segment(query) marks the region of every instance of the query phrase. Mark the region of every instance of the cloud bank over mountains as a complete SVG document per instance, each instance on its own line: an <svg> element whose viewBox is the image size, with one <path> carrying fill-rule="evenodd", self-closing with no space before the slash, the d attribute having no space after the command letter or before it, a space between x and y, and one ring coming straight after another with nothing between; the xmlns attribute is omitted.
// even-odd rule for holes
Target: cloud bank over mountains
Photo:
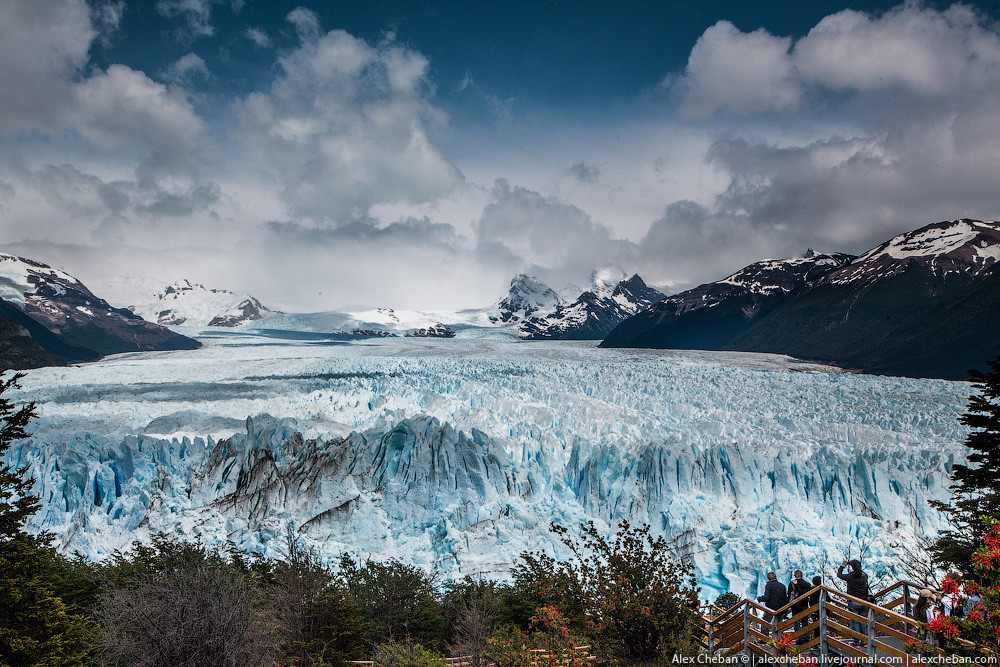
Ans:
<svg viewBox="0 0 1000 667"><path fill-rule="evenodd" d="M684 64L664 63L665 80L651 80L645 94L598 111L539 112L520 99L509 100L503 119L469 121L439 90L451 84L436 79L435 58L389 33L369 41L329 25L309 8L295 8L276 26L252 25L242 2L160 1L156 7L184 54L146 72L135 63L103 62L98 56L129 30L127 3L46 0L0 5L0 180L0 228L5 252L19 252L69 270L97 289L117 275L146 273L168 282L180 278L252 292L278 308L314 310L364 304L420 308L479 306L483 295L499 292L514 272L531 272L553 285L584 281L595 267L611 263L642 274L652 284L680 288L711 280L764 256L791 256L810 248L859 252L902 230L942 218L999 216L1000 36L996 25L967 5L936 9L910 2L878 15L846 10L826 16L801 37L742 30L725 18L703 31ZM230 95L213 68L214 58L240 59L236 44L270 59L254 91ZM474 70L455 94L485 95Z"/></svg>

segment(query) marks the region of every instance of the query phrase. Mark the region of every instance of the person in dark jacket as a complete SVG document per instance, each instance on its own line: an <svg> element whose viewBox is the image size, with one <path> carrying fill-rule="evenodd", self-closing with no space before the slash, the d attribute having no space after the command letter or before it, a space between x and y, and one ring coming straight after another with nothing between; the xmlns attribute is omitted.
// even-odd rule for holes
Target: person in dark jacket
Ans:
<svg viewBox="0 0 1000 667"><path fill-rule="evenodd" d="M846 583L848 595L865 601L869 601L870 593L868 579L868 575L863 572L860 560L854 559L849 561L845 560L839 567L837 571L837 576ZM867 616L868 610L864 605L851 601L847 601L848 610L862 616ZM867 636L867 625L857 621L851 620L851 629ZM846 575L844 571L849 564L851 570Z"/></svg>
<svg viewBox="0 0 1000 667"><path fill-rule="evenodd" d="M822 577L819 575L815 575L812 579L812 585L815 592L810 593L808 605L811 607L816 607L819 605L820 597L820 592L818 589L822 584ZM811 614L810 623L818 623L819 619L819 613L818 610ZM820 638L820 632L818 624L814 636L815 640Z"/></svg>
<svg viewBox="0 0 1000 667"><path fill-rule="evenodd" d="M778 581L776 573L772 571L767 574L767 582L762 596L758 597L758 602L761 602L764 606L773 611L779 609L788 603L788 597L786 587ZM764 617L765 622L771 623L774 618L774 614L765 614ZM776 618L777 623L781 621L781 613Z"/></svg>
<svg viewBox="0 0 1000 667"><path fill-rule="evenodd" d="M813 586L803 578L803 574L801 570L795 570L793 579L789 583L787 589L788 599L794 603L791 609L792 616L795 616L807 609L809 604L808 599L808 594ZM808 615L807 615L795 621L793 630L797 631L809 624ZM805 643L805 637L800 636L797 643Z"/></svg>

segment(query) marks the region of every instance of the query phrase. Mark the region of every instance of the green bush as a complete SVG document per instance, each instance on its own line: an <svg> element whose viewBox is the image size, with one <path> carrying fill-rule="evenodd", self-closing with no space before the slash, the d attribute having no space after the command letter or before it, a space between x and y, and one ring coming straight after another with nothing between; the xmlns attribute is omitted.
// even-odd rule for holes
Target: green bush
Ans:
<svg viewBox="0 0 1000 667"><path fill-rule="evenodd" d="M424 648L420 644L407 640L399 642L392 641L377 646L373 656L373 667L446 667L447 663L444 658L437 654Z"/></svg>

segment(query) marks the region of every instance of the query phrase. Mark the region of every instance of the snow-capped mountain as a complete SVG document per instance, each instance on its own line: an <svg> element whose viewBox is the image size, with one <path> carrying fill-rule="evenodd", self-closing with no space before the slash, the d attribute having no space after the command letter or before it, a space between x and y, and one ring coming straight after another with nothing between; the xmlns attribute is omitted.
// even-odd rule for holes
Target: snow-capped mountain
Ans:
<svg viewBox="0 0 1000 667"><path fill-rule="evenodd" d="M818 360L868 372L964 380L968 369L981 367L998 353L1000 322L1000 223L965 219L931 224L895 237L848 263L806 280L776 300L762 304L728 289L733 277L671 297L649 311L620 324L601 345L609 347L685 348L771 352Z"/></svg>
<svg viewBox="0 0 1000 667"><path fill-rule="evenodd" d="M936 223L896 236L859 257L849 266L825 278L822 282L832 284L869 284L902 274L916 268L922 273L942 279L953 273L971 277L977 277L993 269L1000 258L1000 223L962 219Z"/></svg>
<svg viewBox="0 0 1000 667"><path fill-rule="evenodd" d="M556 292L547 285L536 278L521 274L517 274L511 281L508 293L497 302L494 312L488 318L495 323L515 323L532 316L542 316L549 313L563 302Z"/></svg>
<svg viewBox="0 0 1000 667"><path fill-rule="evenodd" d="M163 325L181 325L234 327L262 319L274 313L250 295L240 295L230 291L221 289L210 289L202 285L183 279L168 286L158 293L151 301L131 307L135 312L145 318Z"/></svg>
<svg viewBox="0 0 1000 667"><path fill-rule="evenodd" d="M148 322L126 309L115 308L94 294L73 276L33 260L9 255L0 255L0 314L23 326L38 344L66 361L91 361L107 354L148 350L193 349L199 346L197 342L158 325Z"/></svg>
<svg viewBox="0 0 1000 667"><path fill-rule="evenodd" d="M570 304L559 304L552 313L544 316L526 318L518 327L519 337L528 340L551 339L600 340L620 323L629 317L643 311L664 298L664 294L650 287L637 275L626 279L620 271L604 269L595 272L591 287Z"/></svg>
<svg viewBox="0 0 1000 667"><path fill-rule="evenodd" d="M602 346L609 347L659 347L689 349L727 349L726 344L736 333L750 326L756 318L782 300L788 293L826 273L848 264L854 257L843 253L819 254L809 250L802 258L778 260L772 259L754 263L727 277L665 298L645 311L626 320L609 333Z"/></svg>

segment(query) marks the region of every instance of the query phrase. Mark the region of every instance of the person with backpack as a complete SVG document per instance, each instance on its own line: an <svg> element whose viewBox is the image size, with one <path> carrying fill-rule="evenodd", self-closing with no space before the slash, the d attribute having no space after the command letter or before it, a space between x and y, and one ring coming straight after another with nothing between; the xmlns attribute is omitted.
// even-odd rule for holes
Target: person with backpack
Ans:
<svg viewBox="0 0 1000 667"><path fill-rule="evenodd" d="M801 570L794 570L794 577L789 583L787 589L788 600L794 602L791 611L793 617L808 609L809 603L808 593L812 589L812 585L803 578L803 574ZM806 615L794 622L794 631L797 632L809 624L809 617ZM797 643L805 643L806 639L804 636L799 636Z"/></svg>
<svg viewBox="0 0 1000 667"><path fill-rule="evenodd" d="M842 561L837 571L837 577L846 582L847 594L868 602L871 598L867 574L863 572L861 562L856 559ZM848 601L847 606L849 611L862 616L867 616L868 610L865 605L852 601ZM851 620L851 630L867 636L867 623ZM850 572L845 574L844 570L850 565Z"/></svg>

